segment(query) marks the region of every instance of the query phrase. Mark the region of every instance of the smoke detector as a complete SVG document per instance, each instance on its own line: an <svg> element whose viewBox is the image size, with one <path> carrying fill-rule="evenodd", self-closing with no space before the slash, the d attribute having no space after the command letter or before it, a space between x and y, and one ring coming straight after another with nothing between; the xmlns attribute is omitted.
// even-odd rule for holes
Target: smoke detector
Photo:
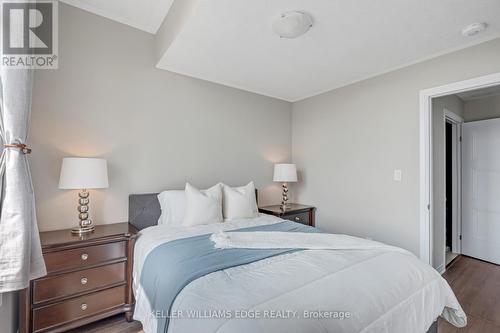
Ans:
<svg viewBox="0 0 500 333"><path fill-rule="evenodd" d="M273 30L276 34L282 38L296 38L304 34L312 27L313 23L311 16L303 12L297 11L290 11L281 14L274 22L272 26Z"/></svg>
<svg viewBox="0 0 500 333"><path fill-rule="evenodd" d="M481 32L485 30L487 28L487 24L485 23L474 23L467 26L462 29L462 35L466 37L470 37L476 35Z"/></svg>

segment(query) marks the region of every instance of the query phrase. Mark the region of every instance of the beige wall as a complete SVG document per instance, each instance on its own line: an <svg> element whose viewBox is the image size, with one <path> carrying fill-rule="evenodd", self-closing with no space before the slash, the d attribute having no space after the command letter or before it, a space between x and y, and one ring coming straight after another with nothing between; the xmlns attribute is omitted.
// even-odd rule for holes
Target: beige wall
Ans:
<svg viewBox="0 0 500 333"><path fill-rule="evenodd" d="M58 70L37 71L35 79L32 120L30 138L33 148L30 160L36 196L38 222L41 230L68 228L76 224L76 192L57 189L61 161L64 156L98 156L108 159L109 169L110 189L91 192L91 206L95 223L113 223L127 220L128 197L130 193L156 192L169 188L182 188L187 180L200 187L207 187L221 181L236 185L254 180L261 193L261 203L279 202L280 188L272 183L273 162L291 160L291 104L286 102L199 80L188 78L155 68L155 40L154 36L60 3L60 58Z"/></svg>
<svg viewBox="0 0 500 333"><path fill-rule="evenodd" d="M500 118L500 95L495 96L487 97L484 98L471 100L465 102L464 111L464 117L466 122L473 121L483 120L496 118Z"/></svg>
<svg viewBox="0 0 500 333"><path fill-rule="evenodd" d="M406 248L418 254L419 246L419 91L424 89L500 71L500 38L493 41L443 56L301 101L293 104L292 152L294 161L302 171L302 181L297 184L299 202L317 205L317 225L325 230L373 238ZM400 169L404 172L402 182L392 181L393 169Z"/></svg>
<svg viewBox="0 0 500 333"><path fill-rule="evenodd" d="M446 213L446 186L445 179L446 175L445 171L445 115L444 108L463 118L464 112L464 102L458 97L454 95L433 99L432 120L433 173L433 250L432 266L440 271L444 269L445 265L445 243Z"/></svg>
<svg viewBox="0 0 500 333"><path fill-rule="evenodd" d="M17 331L18 323L18 301L17 292L10 292L6 293L0 294L0 333L13 333Z"/></svg>

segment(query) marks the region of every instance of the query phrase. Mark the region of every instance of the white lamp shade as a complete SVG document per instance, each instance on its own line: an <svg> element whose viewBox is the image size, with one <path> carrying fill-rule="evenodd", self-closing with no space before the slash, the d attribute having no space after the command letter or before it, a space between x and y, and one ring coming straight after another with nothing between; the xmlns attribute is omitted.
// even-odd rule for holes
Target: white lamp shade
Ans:
<svg viewBox="0 0 500 333"><path fill-rule="evenodd" d="M103 159L93 158L64 158L62 164L59 183L59 189L91 189L108 188L107 162Z"/></svg>
<svg viewBox="0 0 500 333"><path fill-rule="evenodd" d="M274 167L274 174L273 181L278 182L297 182L297 176L296 165L294 164L275 164Z"/></svg>

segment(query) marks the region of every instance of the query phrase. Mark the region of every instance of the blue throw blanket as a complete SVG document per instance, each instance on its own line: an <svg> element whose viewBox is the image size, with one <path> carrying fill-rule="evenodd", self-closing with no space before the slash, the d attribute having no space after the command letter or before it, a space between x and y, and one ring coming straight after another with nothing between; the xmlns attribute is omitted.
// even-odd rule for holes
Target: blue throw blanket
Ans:
<svg viewBox="0 0 500 333"><path fill-rule="evenodd" d="M245 249L241 248L221 249L214 248L214 244L210 239L211 234L203 235L170 241L155 248L147 257L144 264L140 282L152 307L152 311L158 314L158 333L167 332L171 308L176 297L186 285L198 278L213 272L237 266L251 263L256 261L294 251L299 249ZM313 232L319 232L318 229L289 221L279 223L240 229L232 231L248 231Z"/></svg>

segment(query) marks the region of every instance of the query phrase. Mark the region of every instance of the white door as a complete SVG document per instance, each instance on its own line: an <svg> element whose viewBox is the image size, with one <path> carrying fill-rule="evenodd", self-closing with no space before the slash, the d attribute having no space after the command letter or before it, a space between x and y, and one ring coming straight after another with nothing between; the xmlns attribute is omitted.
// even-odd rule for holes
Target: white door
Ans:
<svg viewBox="0 0 500 333"><path fill-rule="evenodd" d="M463 129L462 202L463 207L462 224L462 253L469 256L495 263L500 265L500 119L493 119L468 123L464 123Z"/></svg>

